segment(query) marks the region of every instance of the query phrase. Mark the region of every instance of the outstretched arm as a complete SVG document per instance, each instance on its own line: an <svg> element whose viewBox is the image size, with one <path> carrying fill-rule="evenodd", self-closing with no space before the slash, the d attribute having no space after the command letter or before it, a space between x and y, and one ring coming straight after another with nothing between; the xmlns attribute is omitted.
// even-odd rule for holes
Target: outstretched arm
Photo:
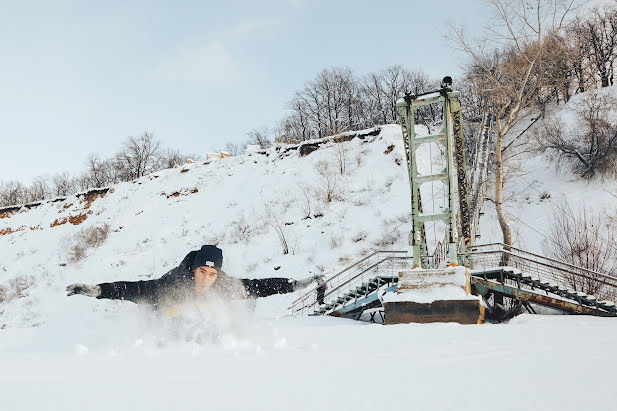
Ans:
<svg viewBox="0 0 617 411"><path fill-rule="evenodd" d="M317 275L301 280L296 280L288 278L275 278L253 279L243 279L241 280L247 292L248 296L254 298L265 297L276 294L284 294L293 292L300 289L308 287L312 282L323 283L326 279L322 276Z"/></svg>
<svg viewBox="0 0 617 411"><path fill-rule="evenodd" d="M97 285L77 284L72 284L67 287L68 296L79 294L96 298L101 299L128 300L137 303L146 303L155 304L159 298L163 288L160 279L154 279L156 280L138 281L133 282L127 281L123 281L108 283L102 283Z"/></svg>
<svg viewBox="0 0 617 411"><path fill-rule="evenodd" d="M161 282L158 278L154 280L138 281L133 282L129 281L123 281L108 283L102 283L97 285L101 288L101 294L96 298L101 299L128 300L137 303L146 303L155 304L158 300L162 289Z"/></svg>

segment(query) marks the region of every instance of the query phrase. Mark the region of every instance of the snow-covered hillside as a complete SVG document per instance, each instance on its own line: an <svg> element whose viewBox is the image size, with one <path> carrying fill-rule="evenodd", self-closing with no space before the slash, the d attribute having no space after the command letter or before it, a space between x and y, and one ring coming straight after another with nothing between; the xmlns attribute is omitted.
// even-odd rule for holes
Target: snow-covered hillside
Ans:
<svg viewBox="0 0 617 411"><path fill-rule="evenodd" d="M177 169L164 170L131 182L115 185L104 196L90 199L71 197L63 201L47 203L0 219L0 230L8 234L0 236L0 283L6 290L6 301L0 304L0 324L10 328L43 324L56 309L135 310L134 304L105 301L84 301L80 298L63 298L65 285L75 282L89 283L156 278L178 264L185 254L205 244L218 244L224 251L224 270L231 275L247 278L274 276L305 277L311 274L332 274L374 249L406 249L409 229L409 189L399 126L384 126L378 136L359 138L340 144L330 143L306 156L300 156L297 150L281 151L271 148L265 153L226 158L206 164L194 164L187 173ZM99 246L85 249L85 258L71 263L73 249L88 228L105 226L109 226L108 238ZM297 295L260 300L258 310L283 315L288 305ZM285 255L277 229L282 231L289 251ZM345 158L345 170L341 176L339 159ZM15 298L19 287L24 298ZM332 199L327 202L328 190Z"/></svg>
<svg viewBox="0 0 617 411"><path fill-rule="evenodd" d="M614 178L604 178L600 177L590 180L585 180L573 173L571 164L562 160L558 162L550 161L547 155L540 150L534 140L534 133L542 126L542 119L529 129L519 140L524 140L525 144L507 153L506 157L510 156L511 177L507 178L505 187L506 211L512 230L515 246L544 255L543 245L550 245L550 216L564 207L565 200L575 212L589 206L597 211L606 210L613 213L617 208L617 183ZM582 93L573 96L567 104L547 108L547 117L555 116L563 120L567 127L574 129L581 127L574 111L589 94ZM501 242L503 238L501 230L498 224L494 206L488 201L484 208L486 213L481 222L481 243ZM538 113L532 113L520 121L509 134L508 144L532 123ZM611 94L617 97L617 87L613 86L600 90L600 94ZM512 146L517 147L517 141Z"/></svg>

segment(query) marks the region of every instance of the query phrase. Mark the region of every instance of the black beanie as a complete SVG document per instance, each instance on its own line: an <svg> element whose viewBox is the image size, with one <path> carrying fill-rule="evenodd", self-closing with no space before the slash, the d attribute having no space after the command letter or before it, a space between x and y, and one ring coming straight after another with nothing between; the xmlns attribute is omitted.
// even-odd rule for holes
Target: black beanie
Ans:
<svg viewBox="0 0 617 411"><path fill-rule="evenodd" d="M198 267L205 266L212 267L217 269L221 269L223 261L223 255L221 249L213 245L204 245L197 253L194 258L190 269L194 269Z"/></svg>

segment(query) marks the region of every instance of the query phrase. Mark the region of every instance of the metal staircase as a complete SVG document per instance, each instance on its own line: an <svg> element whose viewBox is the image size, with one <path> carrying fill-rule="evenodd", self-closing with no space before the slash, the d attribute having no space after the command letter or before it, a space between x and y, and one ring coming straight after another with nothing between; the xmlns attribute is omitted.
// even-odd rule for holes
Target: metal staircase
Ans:
<svg viewBox="0 0 617 411"><path fill-rule="evenodd" d="M525 305L529 311L533 312L530 302L571 313L605 316L617 316L617 277L590 270L499 243L476 246L467 255L461 256L473 266L471 283L476 292L485 298L489 311L498 309L489 300L490 295L506 296Z"/></svg>
<svg viewBox="0 0 617 411"><path fill-rule="evenodd" d="M413 258L404 251L377 251L362 259L329 278L326 283L328 287L323 299L323 305L318 300L317 290L311 290L293 302L290 308L292 315L326 315L341 316L358 319L364 310L380 306L378 290L382 289L389 291L395 291L398 278L398 271L412 268Z"/></svg>
<svg viewBox="0 0 617 411"><path fill-rule="evenodd" d="M478 233L479 218L481 214L487 186L489 166L489 157L490 147L492 140L492 129L493 117L488 113L483 116L483 127L481 131L481 135L479 139L470 180L471 193L470 200L470 213L472 217L471 229L472 231L472 241L474 241Z"/></svg>

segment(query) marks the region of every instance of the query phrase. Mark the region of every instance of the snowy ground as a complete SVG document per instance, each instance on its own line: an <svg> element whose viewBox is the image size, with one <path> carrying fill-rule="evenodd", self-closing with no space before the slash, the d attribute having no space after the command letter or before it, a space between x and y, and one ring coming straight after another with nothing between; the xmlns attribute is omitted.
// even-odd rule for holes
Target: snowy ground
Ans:
<svg viewBox="0 0 617 411"><path fill-rule="evenodd" d="M565 316L540 316L522 315L506 324L475 326L444 324L381 326L334 318L256 320L239 335L227 334L206 344L178 341L157 348L158 330L133 327L138 318L110 318L92 323L83 322L15 330L2 334L0 352L0 395L3 410L132 410L136 409L153 410L251 410L274 409L305 410L410 410L519 410L523 409L576 410L582 408L613 409L617 396L614 387L614 371L616 367L617 323L612 319Z"/></svg>

